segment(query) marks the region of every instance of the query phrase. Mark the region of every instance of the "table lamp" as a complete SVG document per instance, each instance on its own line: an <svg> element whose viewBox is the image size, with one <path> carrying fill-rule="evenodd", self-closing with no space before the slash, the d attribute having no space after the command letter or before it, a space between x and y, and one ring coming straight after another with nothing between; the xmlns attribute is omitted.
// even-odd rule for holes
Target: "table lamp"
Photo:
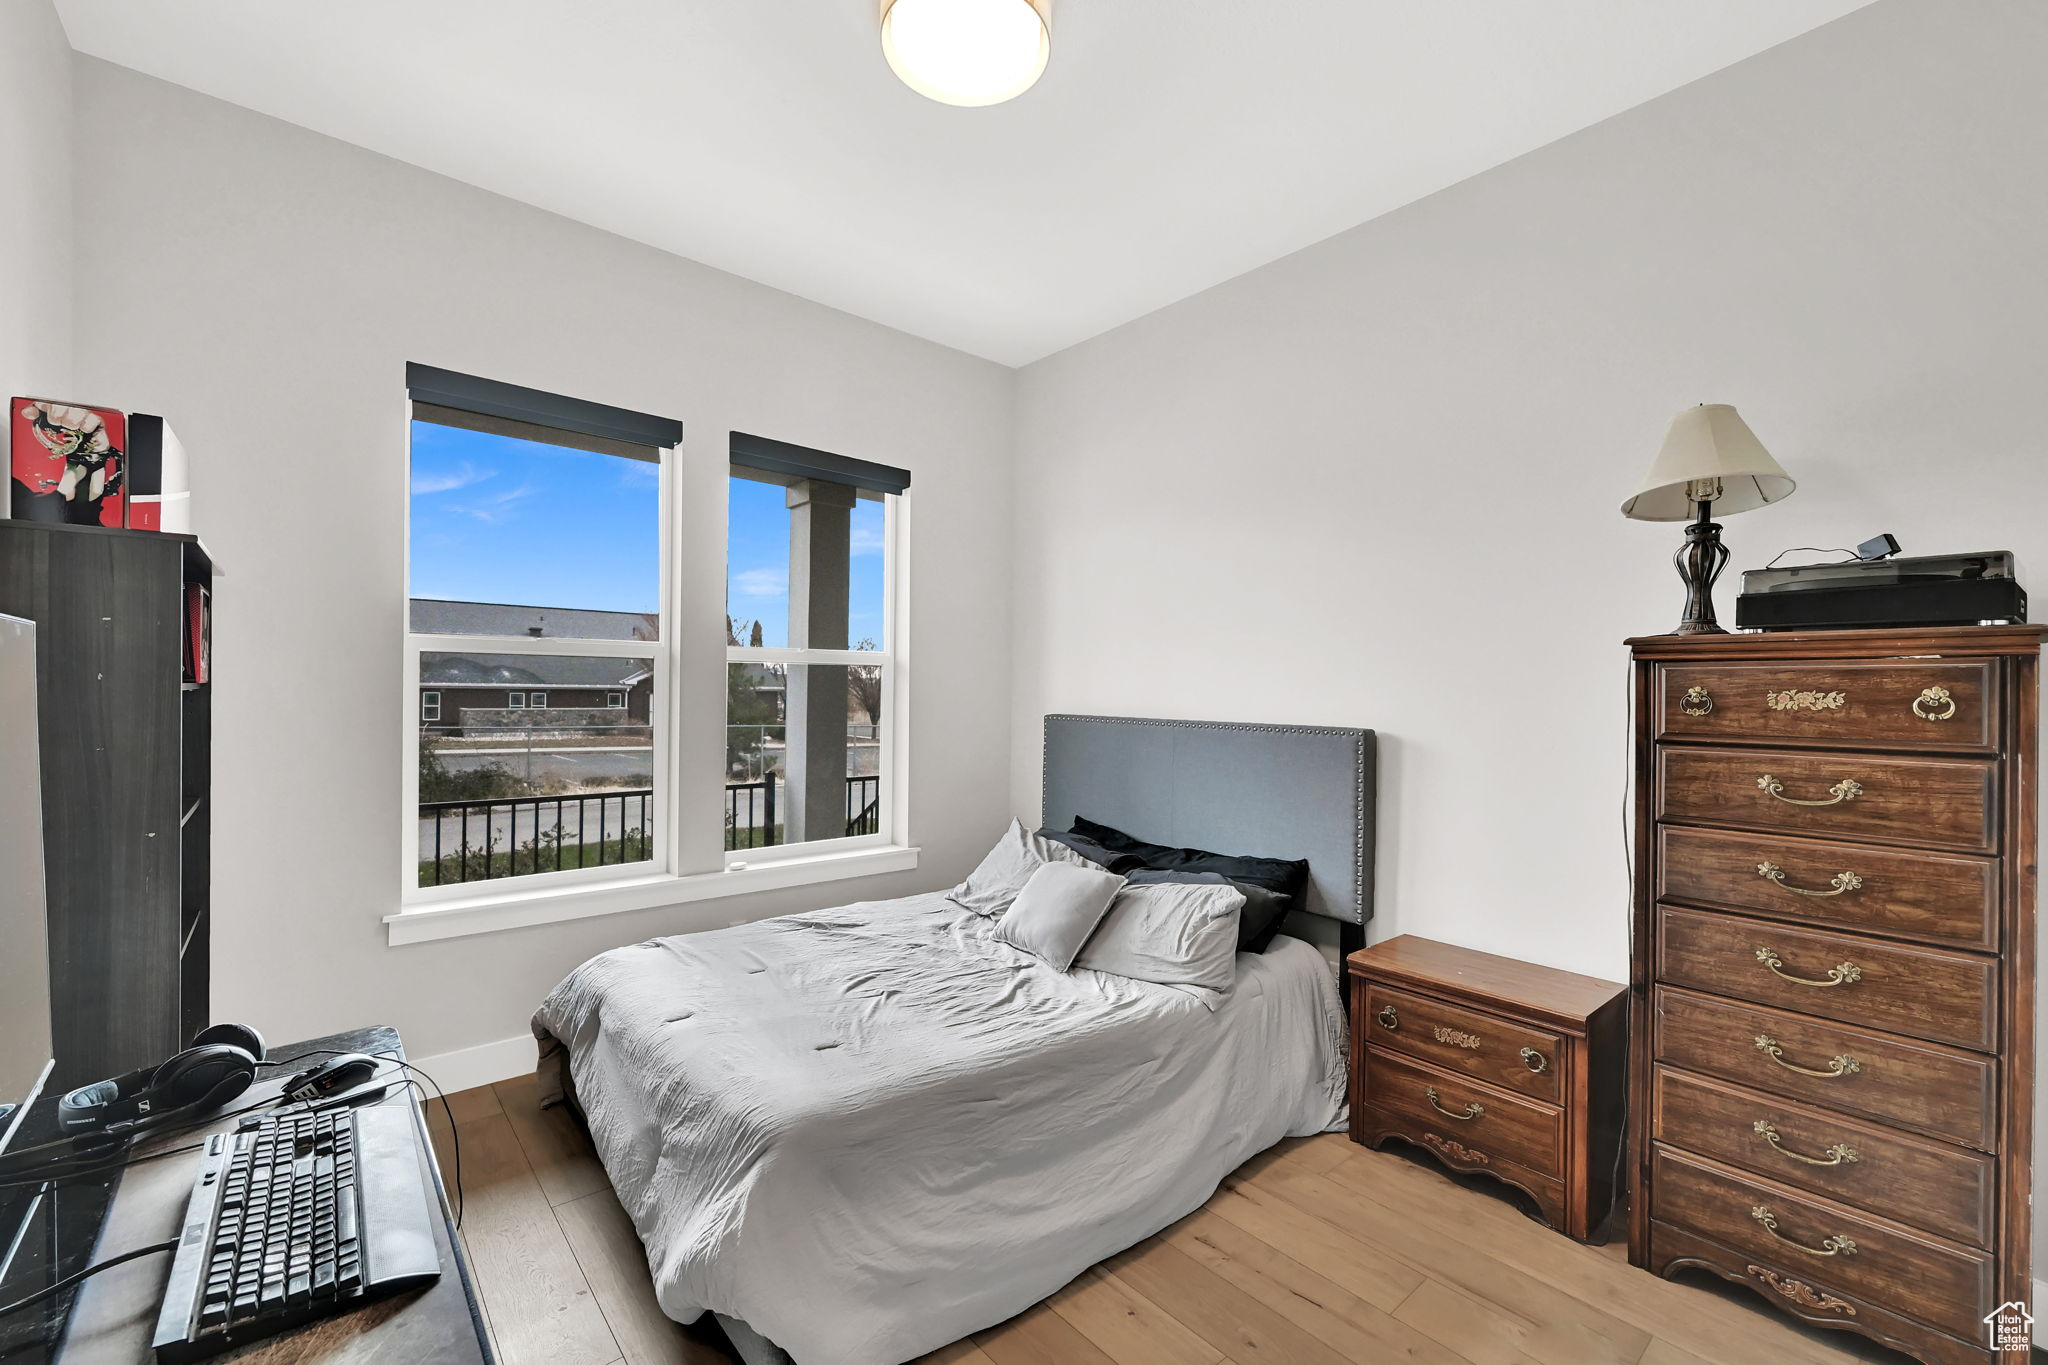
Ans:
<svg viewBox="0 0 2048 1365"><path fill-rule="evenodd" d="M1622 504L1624 516L1646 521L1678 521L1694 518L1674 562L1687 593L1683 617L1673 634L1727 633L1717 624L1712 599L1712 588L1730 554L1720 541L1721 526L1710 518L1714 513L1731 514L1753 509L1789 496L1797 486L1766 450L1730 404L1700 404L1676 415L1641 489Z"/></svg>

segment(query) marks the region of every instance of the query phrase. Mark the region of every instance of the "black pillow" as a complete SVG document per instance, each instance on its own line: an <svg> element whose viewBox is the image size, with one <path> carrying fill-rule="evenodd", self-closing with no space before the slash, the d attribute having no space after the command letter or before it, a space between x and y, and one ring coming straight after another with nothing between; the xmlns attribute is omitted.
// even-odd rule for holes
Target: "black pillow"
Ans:
<svg viewBox="0 0 2048 1365"><path fill-rule="evenodd" d="M1085 858L1112 872L1121 874L1145 866L1142 858L1131 852L1112 849L1079 833L1055 830L1048 827L1037 830L1037 836L1068 847Z"/></svg>
<svg viewBox="0 0 2048 1365"><path fill-rule="evenodd" d="M1134 885L1171 883L1186 884L1227 884L1238 890L1245 898L1238 929L1238 952L1263 953L1277 934L1287 912L1289 898L1257 884L1237 881L1215 872L1197 872L1174 869L1154 869L1140 868L1127 875L1127 883Z"/></svg>
<svg viewBox="0 0 2048 1365"><path fill-rule="evenodd" d="M1135 854L1147 868L1221 873L1230 880L1258 885L1290 898L1293 905L1304 904L1309 869L1307 861L1224 854L1190 848L1176 848L1142 841L1116 828L1076 817L1072 832L1114 851Z"/></svg>

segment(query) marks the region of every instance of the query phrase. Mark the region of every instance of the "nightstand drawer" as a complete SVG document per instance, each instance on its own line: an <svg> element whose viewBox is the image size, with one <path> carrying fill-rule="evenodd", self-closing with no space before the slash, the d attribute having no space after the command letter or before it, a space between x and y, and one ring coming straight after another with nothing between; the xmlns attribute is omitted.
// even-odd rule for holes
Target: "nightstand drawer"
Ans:
<svg viewBox="0 0 2048 1365"><path fill-rule="evenodd" d="M1558 1094L1560 1043L1558 1035L1516 1024L1474 1009L1374 983L1365 992L1366 1032L1370 1044L1403 1052L1427 1062L1526 1095L1554 1101Z"/></svg>
<svg viewBox="0 0 2048 1365"><path fill-rule="evenodd" d="M1782 1011L1738 1004L1659 985L1654 996L1656 1058L1672 1065L1729 1079L1768 1094L1784 1095L1967 1144L1987 1151L1994 1150L1997 1113L1995 1071L1990 1060L1977 1054L1853 1029Z"/></svg>
<svg viewBox="0 0 2048 1365"><path fill-rule="evenodd" d="M1993 664L1922 661L1868 663L1819 661L1799 664L1712 663L1669 665L1661 669L1658 737L1694 740L1737 740L1833 746L1989 750L1997 744L1997 679Z"/></svg>
<svg viewBox="0 0 2048 1365"><path fill-rule="evenodd" d="M1493 1156L1499 1156L1546 1177L1559 1178L1563 1173L1563 1127L1561 1111L1437 1068L1426 1066L1372 1047L1367 1053L1362 1091L1365 1103Z"/></svg>
<svg viewBox="0 0 2048 1365"><path fill-rule="evenodd" d="M1764 1260L1801 1266L1817 1288L1831 1287L1884 1304L1938 1328L1962 1335L1976 1332L1984 1314L1996 1305L1991 1256L1865 1216L1847 1208L1661 1148L1656 1149L1653 1167L1655 1218Z"/></svg>
<svg viewBox="0 0 2048 1365"><path fill-rule="evenodd" d="M1657 972L1662 982L1982 1051L1992 1046L1996 1036L1997 961L1989 957L1888 942L1868 937L1792 928L1727 914L1658 906Z"/></svg>
<svg viewBox="0 0 2048 1365"><path fill-rule="evenodd" d="M1823 753L1660 746L1657 755L1657 817L1660 821L1794 833L1983 852L1995 850L1997 764L1987 760L1883 757L1859 752Z"/></svg>
<svg viewBox="0 0 2048 1365"><path fill-rule="evenodd" d="M1744 910L1756 914L1932 940L1964 948L1997 949L1998 861L1980 856L1919 852L1791 837L1662 826L1657 829L1657 898Z"/></svg>
<svg viewBox="0 0 2048 1365"><path fill-rule="evenodd" d="M1661 1067L1655 1069L1652 1133L1657 1140L1868 1211L1882 1213L1966 1244L1989 1247L1995 1226L1996 1161L1988 1155L1887 1129L1817 1108Z"/></svg>

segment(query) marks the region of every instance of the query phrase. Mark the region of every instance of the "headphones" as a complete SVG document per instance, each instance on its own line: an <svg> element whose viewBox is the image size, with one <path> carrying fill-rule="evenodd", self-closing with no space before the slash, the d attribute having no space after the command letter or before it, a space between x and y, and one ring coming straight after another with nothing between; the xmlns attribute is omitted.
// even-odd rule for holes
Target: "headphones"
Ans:
<svg viewBox="0 0 2048 1365"><path fill-rule="evenodd" d="M264 1041L254 1028L232 1023L212 1025L195 1036L190 1047L162 1063L73 1090L59 1098L57 1112L59 1130L67 1134L105 1133L131 1135L159 1125L166 1119L195 1109L219 1107L249 1088L265 1055Z"/></svg>

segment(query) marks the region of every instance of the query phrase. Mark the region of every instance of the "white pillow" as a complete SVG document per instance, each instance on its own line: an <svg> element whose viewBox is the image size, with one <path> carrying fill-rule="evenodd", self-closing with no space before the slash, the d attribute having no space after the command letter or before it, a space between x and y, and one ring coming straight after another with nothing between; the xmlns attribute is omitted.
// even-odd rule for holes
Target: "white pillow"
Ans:
<svg viewBox="0 0 2048 1365"><path fill-rule="evenodd" d="M1128 885L1118 893L1098 929L1084 946L1073 965L1157 984L1227 990L1234 980L1239 917L1246 899L1236 888L1225 884L1160 883Z"/></svg>
<svg viewBox="0 0 2048 1365"><path fill-rule="evenodd" d="M988 916L1004 913L1039 867L1051 861L1090 867L1096 866L1074 850L1038 837L1025 829L1020 820L1013 819L1007 831L969 877L947 895L950 900L977 915Z"/></svg>
<svg viewBox="0 0 2048 1365"><path fill-rule="evenodd" d="M990 936L1040 958L1061 972L1067 971L1125 883L1122 876L1093 865L1047 862L1034 871Z"/></svg>

